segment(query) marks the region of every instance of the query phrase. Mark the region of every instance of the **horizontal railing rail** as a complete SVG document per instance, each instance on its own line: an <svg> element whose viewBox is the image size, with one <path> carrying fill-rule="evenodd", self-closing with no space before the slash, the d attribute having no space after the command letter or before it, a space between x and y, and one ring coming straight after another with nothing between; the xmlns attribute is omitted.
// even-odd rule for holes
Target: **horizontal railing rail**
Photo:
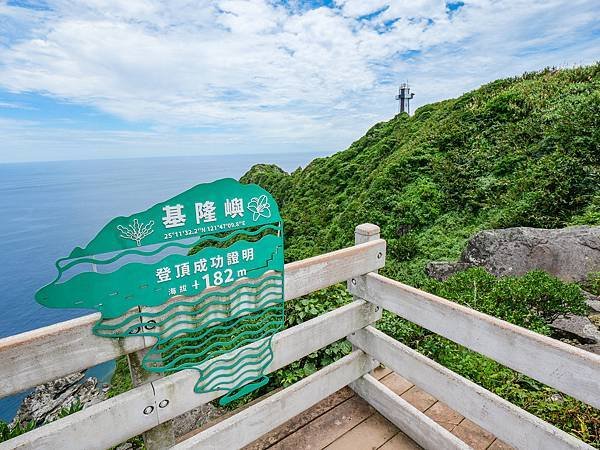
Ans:
<svg viewBox="0 0 600 450"><path fill-rule="evenodd" d="M92 334L92 327L100 318L100 314L96 313L17 335L0 339L0 398L10 395L58 378L143 349L152 346L154 342L153 338L131 337L124 339L112 339L99 337ZM290 300L320 289L345 281L351 277L360 275L382 267L385 263L385 240L378 239L373 241L285 265L285 300Z"/></svg>
<svg viewBox="0 0 600 450"><path fill-rule="evenodd" d="M179 450L192 449L238 449L252 442L271 430L287 421L324 398L332 394L373 369L379 364L363 352L357 350L285 389L219 423L203 432L189 438L172 448Z"/></svg>
<svg viewBox="0 0 600 450"><path fill-rule="evenodd" d="M280 391L178 444L173 448L238 448L250 443L344 386L348 385L383 415L424 448L469 449L469 446L368 374L370 370L382 363L477 424L516 448L591 449L588 445L373 328L384 309L542 382L597 408L600 404L600 356L593 354L376 274L385 264L385 241L379 239L379 227L367 224L356 227L356 246L286 265L285 299L289 300L346 280L354 299L351 303L272 336L273 359L265 372L270 373L345 337L354 345L352 353L295 384ZM226 392L219 391L191 395L199 377L196 371L185 370L154 379L145 380L129 391L0 444L0 450L18 448L105 449L140 434L159 433L173 418L218 398ZM115 340L95 337L90 330L100 316L96 314L0 340L0 397L123 355L142 352L154 343L152 339L136 337ZM257 343L253 343L213 359L207 365L229 358ZM175 444L172 437L147 448L165 448Z"/></svg>
<svg viewBox="0 0 600 450"><path fill-rule="evenodd" d="M422 389L485 429L490 430L498 437L516 448L527 449L537 448L558 450L590 447L577 439L459 375L455 373L375 329L370 326L348 337L355 347L361 349Z"/></svg>
<svg viewBox="0 0 600 450"><path fill-rule="evenodd" d="M427 329L479 353L489 357L502 364L559 390L596 408L600 408L600 356L477 311L377 274L369 274L363 277L355 277L356 283L348 284L352 293Z"/></svg>
<svg viewBox="0 0 600 450"><path fill-rule="evenodd" d="M466 347L574 397L596 408L600 403L600 356L539 334L379 275L371 273L354 279L348 285L353 294ZM583 442L442 366L372 327L368 327L348 337L351 343L468 418L516 448L589 449L593 448ZM355 385L365 386L364 381Z"/></svg>
<svg viewBox="0 0 600 450"><path fill-rule="evenodd" d="M149 431L157 431L173 418L222 396L224 391L193 394L198 378L198 371L185 370L145 382L124 393L0 444L0 449L28 449L51 448L72 449L103 449L120 444L130 438ZM153 340L147 338L107 339L94 336L90 330L100 315L95 314L1 340L0 355L7 363L0 366L0 395L7 395L120 356L136 352L153 345ZM379 307L359 299L349 304L296 326L277 333L272 337L273 359L264 373L270 373L314 352L376 321L381 315ZM285 270L285 300L290 300L383 267L385 263L385 242L377 235L358 245L286 265ZM357 362L370 360L361 350L354 353L351 369L341 369L339 381L326 381L328 389L339 389L372 368ZM253 343L204 363L209 365L243 351ZM312 398L325 392L320 383ZM162 448L167 439L153 448ZM295 411L298 407L290 406L290 411Z"/></svg>
<svg viewBox="0 0 600 450"><path fill-rule="evenodd" d="M380 413L421 446L427 449L462 450L471 449L471 447L409 403L375 378L367 374L351 383L350 386L358 395L364 399Z"/></svg>
<svg viewBox="0 0 600 450"><path fill-rule="evenodd" d="M103 449L117 445L130 438L153 428L181 414L221 397L226 392L220 391L198 394L193 393L194 386L198 379L198 372L186 370L159 379L150 383L144 384L124 393L27 433L0 445L0 449L9 448L32 449L49 448L74 449ZM265 373L270 373L289 364L374 322L378 316L376 307L364 301L359 300L273 335L274 358ZM218 357L208 363L231 357L229 353ZM168 404L161 408L159 404L168 399ZM146 414L148 407L152 407L152 413ZM90 442L90 436L94 436L94 440ZM100 434L98 430L107 430Z"/></svg>

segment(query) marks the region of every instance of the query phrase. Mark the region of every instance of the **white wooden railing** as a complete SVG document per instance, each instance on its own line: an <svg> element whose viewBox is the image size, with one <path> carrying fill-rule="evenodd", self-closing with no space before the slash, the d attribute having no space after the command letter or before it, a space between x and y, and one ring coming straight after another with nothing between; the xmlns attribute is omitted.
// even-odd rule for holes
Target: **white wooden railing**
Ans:
<svg viewBox="0 0 600 450"><path fill-rule="evenodd" d="M131 390L1 444L0 449L105 449L143 433L147 448L199 448L232 449L244 446L341 388L348 385L424 448L469 448L466 444L392 392L368 373L381 362L515 448L528 449L592 448L586 444L480 387L378 331L373 326L385 309L596 407L600 407L600 357L416 289L377 274L385 262L385 241L380 239L378 226L365 224L356 227L356 246L285 265L285 297L286 301L346 280L354 299L352 303L276 334L273 339L274 358L267 372L272 372L346 336L355 348L352 353L327 367L183 442L176 444L170 425L170 419L222 396L223 392L192 394L198 372L184 371L161 377L144 378L134 364L154 342L147 338L107 339L94 336L90 330L100 315L95 314L0 340L0 397L10 395L43 383L124 355L130 356L135 387Z"/></svg>

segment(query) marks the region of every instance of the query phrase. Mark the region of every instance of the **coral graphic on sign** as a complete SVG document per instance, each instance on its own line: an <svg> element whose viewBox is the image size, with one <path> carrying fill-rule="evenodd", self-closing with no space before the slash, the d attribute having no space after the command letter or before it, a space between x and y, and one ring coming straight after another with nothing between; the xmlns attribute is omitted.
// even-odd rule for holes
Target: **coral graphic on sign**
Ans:
<svg viewBox="0 0 600 450"><path fill-rule="evenodd" d="M141 246L141 241L147 236L151 234L155 230L151 230L155 222L151 220L148 224L139 223L138 219L134 219L132 224L131 224L126 227L122 225L118 225L117 229L121 232L120 237L127 239L130 239L135 241L138 247Z"/></svg>
<svg viewBox="0 0 600 450"><path fill-rule="evenodd" d="M142 367L148 371L166 373L191 368L200 374L194 392L226 391L220 402L225 404L268 383L266 374L273 358L272 336L284 327L284 285L283 224L276 203L268 192L256 185L243 185L230 178L208 184L202 184L132 216L115 218L84 248L77 247L67 257L57 261L58 276L55 281L36 292L36 300L44 306L63 308L93 308L101 312L101 318L92 329L95 335L108 338L127 338L131 336L148 336L157 339L142 361Z"/></svg>

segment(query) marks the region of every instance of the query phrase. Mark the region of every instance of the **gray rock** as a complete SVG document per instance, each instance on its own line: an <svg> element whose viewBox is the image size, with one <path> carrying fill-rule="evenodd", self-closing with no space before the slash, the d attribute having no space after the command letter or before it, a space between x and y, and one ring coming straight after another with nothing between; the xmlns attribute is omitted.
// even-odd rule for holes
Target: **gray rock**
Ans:
<svg viewBox="0 0 600 450"><path fill-rule="evenodd" d="M125 442L115 447L115 450L132 450L133 448L133 444L129 442Z"/></svg>
<svg viewBox="0 0 600 450"><path fill-rule="evenodd" d="M91 377L84 380L84 372L78 372L36 387L22 402L11 425L18 423L27 423L33 420L38 426L56 420L61 410L69 407L79 401L84 409L105 399L106 395L106 386L99 386L96 378ZM210 404L204 404L173 419L174 432L176 437L180 437L204 425L214 419L224 414L225 410ZM134 448L133 443L125 442L116 448L123 450L130 450Z"/></svg>
<svg viewBox="0 0 600 450"><path fill-rule="evenodd" d="M587 316L565 315L554 320L550 325L554 330L560 333L563 333L570 337L573 337L583 344L600 344L600 332Z"/></svg>
<svg viewBox="0 0 600 450"><path fill-rule="evenodd" d="M550 401L558 403L562 403L564 401L564 397L559 393L555 393L550 396Z"/></svg>
<svg viewBox="0 0 600 450"><path fill-rule="evenodd" d="M600 297L594 295L582 289L582 293L586 299L586 303L589 308L597 312L600 312Z"/></svg>
<svg viewBox="0 0 600 450"><path fill-rule="evenodd" d="M580 226L560 229L543 229L522 227L482 231L476 234L469 242L457 263L431 263L427 270L429 275L442 280L451 274L469 267L482 266L495 276L521 275L533 270L543 270L565 281L584 282L590 273L600 271L600 227Z"/></svg>
<svg viewBox="0 0 600 450"><path fill-rule="evenodd" d="M68 408L79 402L85 408L104 399L105 395L98 387L97 379L92 377L84 380L84 372L78 372L36 387L34 391L27 396L22 402L12 423L13 425L18 422L23 423L34 421L39 425L50 422L58 418L60 411L64 408Z"/></svg>
<svg viewBox="0 0 600 450"><path fill-rule="evenodd" d="M224 409L216 407L209 403L189 411L173 419L174 434L178 438L202 426L225 413Z"/></svg>
<svg viewBox="0 0 600 450"><path fill-rule="evenodd" d="M451 263L453 262L431 262L427 264L425 270L427 275L441 281L445 280L456 273L469 268L469 267L473 267L469 264L460 262Z"/></svg>

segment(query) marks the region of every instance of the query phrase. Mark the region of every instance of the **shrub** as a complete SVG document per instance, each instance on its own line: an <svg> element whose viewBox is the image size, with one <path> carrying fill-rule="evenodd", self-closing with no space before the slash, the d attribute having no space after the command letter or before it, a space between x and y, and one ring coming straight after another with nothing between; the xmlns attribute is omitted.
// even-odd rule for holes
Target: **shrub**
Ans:
<svg viewBox="0 0 600 450"><path fill-rule="evenodd" d="M490 274L482 268L472 268L454 275L442 282L432 280L427 289L438 295L469 307L543 334L548 334L547 324L559 316L567 313L582 314L586 312L585 300L578 285L571 283L566 283L542 271L532 271L520 277L507 277L497 278Z"/></svg>
<svg viewBox="0 0 600 450"><path fill-rule="evenodd" d="M24 424L18 423L11 427L7 422L0 421L0 442L3 442L23 434L30 431L34 429L36 425L34 421Z"/></svg>
<svg viewBox="0 0 600 450"><path fill-rule="evenodd" d="M494 361L420 327L397 317L385 311L377 326L380 330L438 362L444 366L564 430L593 445L600 445L600 415L599 411ZM496 278L481 268L472 268L456 274L444 281L428 280L426 290L469 307L543 334L550 334L548 323L558 315L569 313L581 314L586 311L585 300L578 285L564 282L543 272L533 271L519 277Z"/></svg>

